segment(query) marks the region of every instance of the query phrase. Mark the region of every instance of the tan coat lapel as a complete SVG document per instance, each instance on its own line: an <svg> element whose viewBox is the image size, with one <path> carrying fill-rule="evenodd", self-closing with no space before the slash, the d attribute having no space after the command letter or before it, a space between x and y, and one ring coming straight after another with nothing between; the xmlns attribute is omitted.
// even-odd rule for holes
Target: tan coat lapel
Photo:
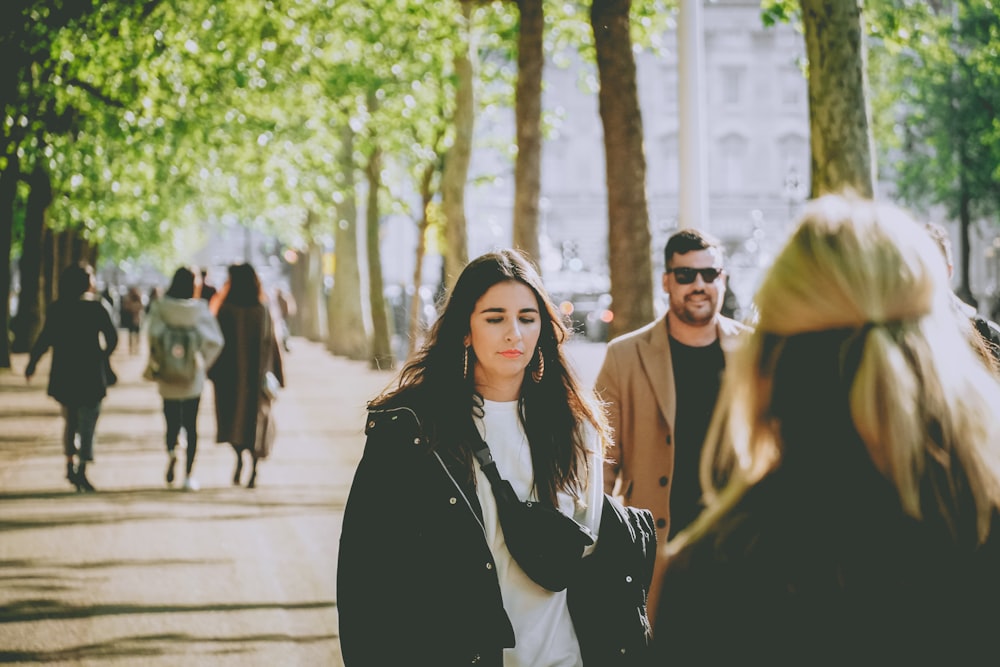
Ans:
<svg viewBox="0 0 1000 667"><path fill-rule="evenodd" d="M667 424L672 426L675 420L676 412L676 400L671 357L669 351L668 327L665 314L649 332L647 336L637 348L640 363L652 389L658 407Z"/></svg>

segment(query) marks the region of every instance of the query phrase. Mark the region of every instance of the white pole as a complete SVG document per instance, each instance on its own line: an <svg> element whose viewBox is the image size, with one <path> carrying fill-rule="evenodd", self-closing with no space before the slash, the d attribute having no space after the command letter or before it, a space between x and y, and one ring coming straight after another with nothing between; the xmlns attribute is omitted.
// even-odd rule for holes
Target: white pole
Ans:
<svg viewBox="0 0 1000 667"><path fill-rule="evenodd" d="M691 227L706 230L710 229L707 174L707 148L705 114L706 107L705 94L703 16L702 0L680 0L678 38L679 165L679 227Z"/></svg>

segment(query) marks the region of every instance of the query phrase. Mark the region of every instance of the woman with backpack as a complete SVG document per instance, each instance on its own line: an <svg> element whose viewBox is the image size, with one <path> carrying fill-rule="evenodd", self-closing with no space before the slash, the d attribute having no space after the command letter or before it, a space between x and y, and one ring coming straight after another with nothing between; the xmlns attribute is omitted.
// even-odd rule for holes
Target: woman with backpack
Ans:
<svg viewBox="0 0 1000 667"><path fill-rule="evenodd" d="M108 361L118 342L118 334L109 312L95 292L94 274L88 264L75 264L62 271L58 287L58 299L49 306L44 325L32 348L25 373L28 383L35 374L38 361L51 346L53 353L47 393L61 404L65 424L63 437L67 478L78 491L91 492L95 490L86 475L87 464L92 461L95 429L107 388L116 380Z"/></svg>
<svg viewBox="0 0 1000 667"><path fill-rule="evenodd" d="M207 370L219 355L223 344L223 336L218 324L205 301L199 298L201 285L199 275L187 266L176 270L169 288L163 297L153 302L147 316L147 332L149 340L150 358L146 376L157 381L159 392L163 400L163 410L166 422L166 445L168 456L166 482L171 485L175 479L176 449L181 429L184 430L187 443L184 490L198 490L199 486L192 474L197 448L197 417Z"/></svg>
<svg viewBox="0 0 1000 667"><path fill-rule="evenodd" d="M236 453L236 464L232 484L240 485L244 462L243 451L249 451L252 467L246 488L255 488L257 461L268 456L272 448L275 435L275 426L271 410L273 383L284 386L282 359L274 325L258 275L250 263L230 265L227 281L213 299L212 308L216 313L225 341L222 352L208 375L214 384L217 425L217 442L229 442Z"/></svg>

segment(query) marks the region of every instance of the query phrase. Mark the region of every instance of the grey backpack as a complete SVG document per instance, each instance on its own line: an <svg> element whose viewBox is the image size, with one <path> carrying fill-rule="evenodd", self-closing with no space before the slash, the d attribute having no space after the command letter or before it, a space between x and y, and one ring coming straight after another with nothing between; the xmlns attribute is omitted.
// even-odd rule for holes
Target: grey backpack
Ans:
<svg viewBox="0 0 1000 667"><path fill-rule="evenodd" d="M195 327L176 327L165 325L159 334L152 338L150 351L153 377L157 380L171 384L184 384L192 382L197 377L198 363L197 355L200 344L200 337Z"/></svg>

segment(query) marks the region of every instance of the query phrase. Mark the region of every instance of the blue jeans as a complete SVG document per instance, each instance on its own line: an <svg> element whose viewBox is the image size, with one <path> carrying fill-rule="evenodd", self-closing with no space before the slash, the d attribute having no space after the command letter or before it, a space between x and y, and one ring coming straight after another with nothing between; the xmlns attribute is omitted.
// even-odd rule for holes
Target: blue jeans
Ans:
<svg viewBox="0 0 1000 667"><path fill-rule="evenodd" d="M62 413L65 423L63 439L64 452L67 457L78 455L81 462L94 461L93 450L96 425L101 409L101 401L94 405L82 406L62 405ZM77 446L77 435L79 439L79 446Z"/></svg>

